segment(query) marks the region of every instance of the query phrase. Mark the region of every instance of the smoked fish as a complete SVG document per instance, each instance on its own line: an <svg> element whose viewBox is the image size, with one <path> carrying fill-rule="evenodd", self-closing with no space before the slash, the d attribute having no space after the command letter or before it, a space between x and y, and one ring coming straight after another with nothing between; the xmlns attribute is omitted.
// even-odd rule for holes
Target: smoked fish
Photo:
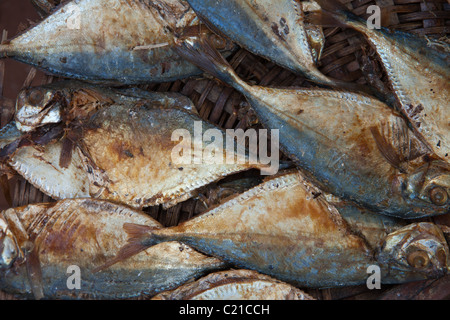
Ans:
<svg viewBox="0 0 450 320"><path fill-rule="evenodd" d="M421 36L401 31L391 30L386 28L374 29L368 28L367 23L356 16L348 12L346 7L335 1L317 1L325 11L333 17L340 26L351 28L363 34L369 43L378 54L386 72L397 102L396 106L407 119L420 137L440 158L448 162L450 158L450 103L449 99L450 93L450 49L447 44L446 49L440 50L434 45L432 41Z"/></svg>
<svg viewBox="0 0 450 320"><path fill-rule="evenodd" d="M194 282L185 284L173 290L160 293L153 297L152 300L315 300L314 298L299 289L288 284L275 279L250 270L244 270L228 270L216 272L207 275Z"/></svg>
<svg viewBox="0 0 450 320"><path fill-rule="evenodd" d="M168 207L192 197L198 189L225 176L250 169L263 169L268 166L259 163L257 157L251 162L250 152L241 153L237 142L229 139L225 131L201 119L189 99L177 93L155 93L137 89L112 90L102 87L91 86L70 82L72 86L66 87L62 84L28 89L20 94L18 100L19 106L15 121L16 129L11 124L5 132L5 141L0 144L7 155L7 163L39 189L55 199L83 197L87 196L116 201L138 208L162 204ZM59 123L62 127L61 132L65 132L62 137L43 144L35 143L15 148L17 139L11 142L12 138L22 132L23 142L37 130ZM204 134L213 133L208 140ZM227 162L231 154L233 162Z"/></svg>
<svg viewBox="0 0 450 320"><path fill-rule="evenodd" d="M140 223L159 228L163 227L143 212L133 210L128 207L101 200L87 199L67 199L56 202L30 205L22 207L7 209L0 214L1 255L0 264L0 287L2 291L10 293L22 298L53 299L119 299L151 296L164 290L174 289L189 280L224 268L225 264L218 259L206 256L181 243L169 242L150 248L126 261L102 272L94 273L92 270L117 254L118 250L126 243L127 236L122 227L123 223ZM78 283L72 279L76 274L80 278Z"/></svg>
<svg viewBox="0 0 450 320"><path fill-rule="evenodd" d="M129 236L129 241L117 256L98 269L107 268L137 253L146 248L165 241L180 241L202 252L219 258L234 267L253 270L299 287L320 288L356 285L365 284L368 277L367 271L370 266L379 266L381 283L392 284L444 276L448 272L449 262L449 248L442 231L432 223L413 223L406 226L401 225L385 237L382 242L370 243L359 232L353 232L336 208L325 200L318 189L303 177L299 170L294 170L267 179L261 184L219 205L192 219L173 227L158 229L143 225L123 224Z"/></svg>
<svg viewBox="0 0 450 320"><path fill-rule="evenodd" d="M207 34L212 37L220 49L224 49L224 53L234 51L234 45L210 32L205 26L201 26L195 14L186 2L182 0L83 0L64 2L44 20L0 46L0 57L9 57L28 64L52 74L69 78L113 84L133 84L155 82L168 82L194 75L198 75L202 72L190 63L180 58L173 49L174 41L178 32L189 30Z"/></svg>
<svg viewBox="0 0 450 320"><path fill-rule="evenodd" d="M374 90L357 84L327 77L318 68L320 58L325 42L325 37L321 27L304 21L305 13L321 9L315 1L269 0L230 0L226 1L206 0L187 0L196 14L213 30L217 30L217 34L222 34L240 46L255 54L263 57L297 74L303 75L309 80L318 84L347 89L353 91L362 91L377 94Z"/></svg>
<svg viewBox="0 0 450 320"><path fill-rule="evenodd" d="M403 116L382 102L368 95L337 90L314 88L278 88L250 85L238 77L226 60L205 39L196 37L189 37L179 41L179 54L188 59L243 94L251 105L263 126L272 130L279 130L280 141L280 150L288 157L295 162L298 167L325 192L359 204L377 212L402 218L415 218L450 213L450 164L434 155L409 126Z"/></svg>

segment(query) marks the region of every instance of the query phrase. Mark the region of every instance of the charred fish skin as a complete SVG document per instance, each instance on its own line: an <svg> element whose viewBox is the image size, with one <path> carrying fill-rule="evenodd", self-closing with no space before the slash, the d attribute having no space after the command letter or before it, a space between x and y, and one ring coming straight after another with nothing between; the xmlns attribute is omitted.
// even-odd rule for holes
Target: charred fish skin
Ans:
<svg viewBox="0 0 450 320"><path fill-rule="evenodd" d="M434 158L432 152L416 135L402 116L380 101L367 95L326 89L287 89L269 88L249 85L238 77L229 64L203 39L189 38L179 43L179 54L234 88L243 94L250 103L262 124L267 128L280 130L280 149L299 167L326 192L360 204L380 213L405 218L416 218L449 213L450 203L444 194L450 194L448 188L449 166ZM435 201L428 190L436 189L442 191L444 201ZM428 178L436 174L434 168L439 168L441 178L437 181ZM419 174L424 174L426 183L413 178Z"/></svg>
<svg viewBox="0 0 450 320"><path fill-rule="evenodd" d="M67 2L61 5L50 15L37 25L0 46L0 56L7 56L36 67L56 75L75 79L113 84L134 84L171 81L202 73L197 67L180 58L172 48L176 31L198 25L198 20L188 4L181 0L142 1L108 0L84 0ZM233 45L226 43L223 48L228 52L228 45Z"/></svg>
<svg viewBox="0 0 450 320"><path fill-rule="evenodd" d="M336 209L322 197L317 195L317 188L311 185L297 170L269 179L258 186L229 200L197 217L173 227L149 231L133 225L123 225L132 237L117 257L109 262L106 267L124 259L135 250L136 243L145 247L166 241L181 241L207 254L218 257L236 267L254 270L300 287L321 288L364 284L367 279L367 267L378 264L382 272L382 282L387 283L399 283L443 275L448 271L448 248L446 243L439 237L444 259L432 262L425 267L416 268L412 266L399 270L392 268L390 263L383 264L377 257L378 248L374 247L359 234L352 231ZM397 251L386 252L393 261L398 257ZM433 242L428 251L432 252L436 244L434 233ZM423 239L431 238L428 234L422 233ZM406 236L409 231L405 231L401 236ZM401 243L402 237L395 238ZM284 200L274 202L274 198Z"/></svg>
<svg viewBox="0 0 450 320"><path fill-rule="evenodd" d="M405 32L396 30L392 31L386 28L376 29L369 29L366 23L333 1L318 1L325 11L332 14L339 22L362 33L370 44L375 48L386 71L397 101L397 106L408 119L413 128L439 157L448 162L450 155L450 123L449 119L450 105L448 97L450 93L450 71L449 64L450 58L448 45L444 50L438 50L433 44L431 40Z"/></svg>
<svg viewBox="0 0 450 320"><path fill-rule="evenodd" d="M123 223L133 221L157 228L162 226L142 212L132 210L127 207L104 201L88 199L69 199L49 204L37 204L8 210L3 212L0 220L2 236L2 264L0 285L2 289L20 297L33 298L31 287L33 282L38 281L42 289L44 299L82 299L87 297L99 299L123 299L155 294L161 291L173 289L189 280L223 268L225 264L217 259L205 256L182 244L174 242L143 252L125 263L98 273L91 272L94 268L110 257L115 255L119 247L125 243L127 237L122 228ZM41 279L29 278L27 274L27 260L26 249L31 244L37 250ZM80 286L76 290L68 286L68 269L72 266L71 273L77 266L80 273Z"/></svg>

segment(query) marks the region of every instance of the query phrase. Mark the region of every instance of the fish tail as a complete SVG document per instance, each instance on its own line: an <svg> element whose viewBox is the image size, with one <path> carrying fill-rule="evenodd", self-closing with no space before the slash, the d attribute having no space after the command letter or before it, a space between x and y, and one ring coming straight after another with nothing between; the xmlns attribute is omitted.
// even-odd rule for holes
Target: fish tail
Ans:
<svg viewBox="0 0 450 320"><path fill-rule="evenodd" d="M102 265L92 270L92 274L98 272L108 268L119 262L123 261L145 250L148 248L157 244L162 241L157 239L152 236L152 231L159 229L159 228L142 225L135 224L131 223L125 223L123 227L128 236L128 240L126 244L120 249L116 256L112 258L107 261Z"/></svg>
<svg viewBox="0 0 450 320"><path fill-rule="evenodd" d="M181 39L177 42L176 49L177 53L181 56L218 79L233 87L239 91L245 91L246 83L240 79L226 59L211 45L207 38L199 36L192 37Z"/></svg>

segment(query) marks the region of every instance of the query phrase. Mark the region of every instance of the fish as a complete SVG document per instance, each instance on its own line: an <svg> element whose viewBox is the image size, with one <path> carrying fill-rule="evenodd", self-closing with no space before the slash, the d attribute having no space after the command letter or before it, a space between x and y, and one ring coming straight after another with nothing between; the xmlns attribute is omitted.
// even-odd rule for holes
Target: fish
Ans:
<svg viewBox="0 0 450 320"><path fill-rule="evenodd" d="M63 136L44 143L33 143L15 148L17 143L7 140L11 143L1 149L0 153L5 150L7 163L40 190L55 199L74 198L86 196L120 202L136 208L161 205L167 208L192 197L204 186L236 173L252 169L265 170L268 166L259 162L250 150L240 152L239 141L230 140L226 131L200 118L192 102L186 97L177 93L156 93L138 89L110 90L104 87L86 86L82 83L65 83L33 88L19 94L18 102L20 106L15 118L16 130L26 137L49 126L60 125ZM205 133L213 134L208 138L204 137ZM29 141L24 137L17 141ZM30 99L38 95L40 99ZM68 139L69 148L65 147Z"/></svg>
<svg viewBox="0 0 450 320"><path fill-rule="evenodd" d="M327 288L365 284L368 279L368 267L378 266L380 271L380 280L382 284L392 284L444 276L449 270L449 248L442 231L437 225L426 222L414 222L405 226L399 226L374 247L358 232L354 232L342 217L339 212L297 168L296 170L281 173L276 177L269 177L261 184L199 215L176 226L155 230L144 225L124 224L124 229L129 235L128 244L123 247L117 256L106 263L96 271L103 270L123 261L144 249L165 241L179 241L228 263L231 267L253 270L301 288Z"/></svg>
<svg viewBox="0 0 450 320"><path fill-rule="evenodd" d="M370 45L375 49L388 76L389 82L396 98L396 107L408 119L410 124L421 138L440 158L448 162L450 158L450 103L448 97L450 93L450 49L448 44L444 44L444 49L433 45L433 41L422 36L399 30L391 30L387 28L369 28L365 21L349 12L345 6L335 1L322 1L317 1L326 15L331 17L332 21L345 28L351 28L363 34Z"/></svg>
<svg viewBox="0 0 450 320"><path fill-rule="evenodd" d="M210 29L222 34L241 47L278 65L298 75L304 76L315 84L347 89L352 91L378 94L372 89L353 83L331 78L325 75L317 68L326 41L321 26L309 23L303 18L307 12L314 12L321 9L314 1L303 1L281 0L277 1L259 0L235 0L225 1L203 0L187 0L191 7L197 15Z"/></svg>
<svg viewBox="0 0 450 320"><path fill-rule="evenodd" d="M126 299L151 296L163 291L173 289L190 280L225 268L226 264L215 258L204 255L181 243L175 242L168 242L144 251L124 263L95 274L92 270L117 253L118 249L126 242L127 237L121 226L125 223L140 223L157 228L162 228L160 224L145 213L125 206L102 200L88 199L66 199L56 202L32 204L16 208L7 209L0 214L1 255L0 264L0 290L24 299ZM74 280L78 274L79 284Z"/></svg>
<svg viewBox="0 0 450 320"><path fill-rule="evenodd" d="M80 80L104 83L110 85L137 84L155 82L169 82L195 75L201 75L201 71L193 65L179 57L173 49L174 40L179 32L207 33L225 54L229 54L236 49L235 45L226 40L215 35L199 22L195 14L184 0L82 0L65 2L59 6L45 19L29 29L0 45L0 57L8 57L33 66L50 74Z"/></svg>
<svg viewBox="0 0 450 320"><path fill-rule="evenodd" d="M275 279L253 271L239 269L241 270L227 270L215 272L207 275L193 282L185 284L173 290L162 292L151 298L151 300L315 300L312 296L293 286Z"/></svg>
<svg viewBox="0 0 450 320"><path fill-rule="evenodd" d="M273 130L279 130L279 149L325 192L356 203L376 212L401 218L410 219L450 213L449 193L450 179L449 163L437 157L415 133L401 114L381 101L369 95L334 89L316 88L279 88L251 85L239 78L230 65L209 43L207 39L196 37L189 37L179 40L178 53L244 95L264 127Z"/></svg>

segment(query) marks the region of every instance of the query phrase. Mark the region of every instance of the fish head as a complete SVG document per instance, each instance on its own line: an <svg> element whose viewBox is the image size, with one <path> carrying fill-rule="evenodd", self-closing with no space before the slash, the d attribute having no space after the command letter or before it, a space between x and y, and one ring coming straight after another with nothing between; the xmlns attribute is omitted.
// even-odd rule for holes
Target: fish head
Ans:
<svg viewBox="0 0 450 320"><path fill-rule="evenodd" d="M19 248L16 239L14 235L10 229L6 221L0 216L0 269L5 269L11 267L13 263L19 255Z"/></svg>
<svg viewBox="0 0 450 320"><path fill-rule="evenodd" d="M405 177L401 186L403 198L415 208L417 208L417 212L410 218L415 218L427 216L431 216L450 213L450 164L443 161L432 161L420 167L416 170Z"/></svg>
<svg viewBox="0 0 450 320"><path fill-rule="evenodd" d="M391 233L386 237L378 255L378 260L388 265L393 269L395 269L410 273L419 274L425 277L439 277L444 275L450 270L449 247L442 231L436 224L425 222L421 222L408 225L398 230Z"/></svg>
<svg viewBox="0 0 450 320"><path fill-rule="evenodd" d="M28 132L33 130L38 127L53 123L57 123L61 121L61 102L62 100L58 90L44 87L33 87L27 88L21 90L16 101L16 108L15 121L18 129L23 132Z"/></svg>

